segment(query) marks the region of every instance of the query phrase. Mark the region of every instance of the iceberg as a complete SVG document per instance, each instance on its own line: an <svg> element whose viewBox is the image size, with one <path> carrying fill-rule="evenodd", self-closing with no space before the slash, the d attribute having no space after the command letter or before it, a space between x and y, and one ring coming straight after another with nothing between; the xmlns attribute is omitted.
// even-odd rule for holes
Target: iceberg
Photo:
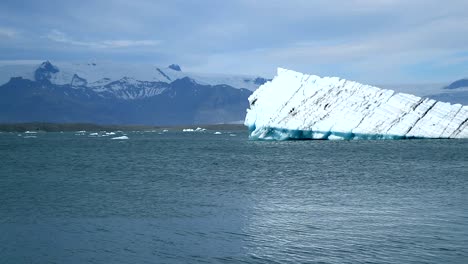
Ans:
<svg viewBox="0 0 468 264"><path fill-rule="evenodd" d="M414 95L396 92L335 77L322 77L304 74L290 70L278 68L277 77L259 87L249 98L250 107L247 112L244 124L249 128L249 139L276 140L331 139L335 140L344 139L398 139L421 138L468 138L468 106L446 103L427 98L422 98Z"/></svg>
<svg viewBox="0 0 468 264"><path fill-rule="evenodd" d="M184 132L203 132L207 130L204 128L198 127L195 129L190 128L186 129L181 130Z"/></svg>
<svg viewBox="0 0 468 264"><path fill-rule="evenodd" d="M126 136L118 136L120 137L116 137L110 138L113 140L126 140L130 138Z"/></svg>

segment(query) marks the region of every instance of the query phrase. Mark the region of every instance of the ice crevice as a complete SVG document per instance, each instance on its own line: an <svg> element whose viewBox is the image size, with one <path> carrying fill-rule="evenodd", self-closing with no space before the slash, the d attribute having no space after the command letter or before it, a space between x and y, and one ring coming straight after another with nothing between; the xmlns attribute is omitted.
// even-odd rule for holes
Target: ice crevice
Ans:
<svg viewBox="0 0 468 264"><path fill-rule="evenodd" d="M425 117L430 110L434 107L437 102L435 100L424 113L411 125L410 125L408 130L405 133L405 135L410 133L412 129L416 126L421 119ZM420 103L418 106L421 105ZM417 109L416 107L415 109Z"/></svg>
<svg viewBox="0 0 468 264"><path fill-rule="evenodd" d="M310 139L398 139L421 138L468 138L468 106L454 105L403 93L399 93L335 77L321 77L279 68L277 76L257 89L249 98L250 105L245 120L245 125L249 127L251 139L267 140Z"/></svg>
<svg viewBox="0 0 468 264"><path fill-rule="evenodd" d="M466 131L467 130L466 128L468 124L468 117L466 120L461 123L459 127L451 134L451 137L457 137L462 131Z"/></svg>

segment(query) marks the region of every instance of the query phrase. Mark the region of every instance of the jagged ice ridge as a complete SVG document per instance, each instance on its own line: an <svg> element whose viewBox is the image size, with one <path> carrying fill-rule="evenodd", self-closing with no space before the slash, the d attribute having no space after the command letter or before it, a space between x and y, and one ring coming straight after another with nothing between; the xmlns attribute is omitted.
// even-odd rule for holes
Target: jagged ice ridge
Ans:
<svg viewBox="0 0 468 264"><path fill-rule="evenodd" d="M399 93L334 77L318 77L280 68L275 78L259 87L249 98L250 107L245 118L245 125L249 127L251 139L279 140L296 139L395 139L418 138L468 138L468 106L447 103L403 93Z"/></svg>

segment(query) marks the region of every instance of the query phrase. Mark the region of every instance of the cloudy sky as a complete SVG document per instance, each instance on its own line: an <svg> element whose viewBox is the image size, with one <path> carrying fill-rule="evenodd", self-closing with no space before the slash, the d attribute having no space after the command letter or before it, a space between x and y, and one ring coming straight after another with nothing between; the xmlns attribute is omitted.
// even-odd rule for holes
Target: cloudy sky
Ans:
<svg viewBox="0 0 468 264"><path fill-rule="evenodd" d="M468 76L468 1L464 0L344 0L340 1L324 0L285 0L281 1L243 0L222 1L218 0L181 1L177 0L157 1L118 0L112 1L87 0L75 1L29 0L2 0L0 4L0 60L101 61L149 63L162 66L172 63L178 63L186 70L202 72L243 73L273 76L278 66L313 74L338 76L364 82L379 83L422 83L445 82Z"/></svg>

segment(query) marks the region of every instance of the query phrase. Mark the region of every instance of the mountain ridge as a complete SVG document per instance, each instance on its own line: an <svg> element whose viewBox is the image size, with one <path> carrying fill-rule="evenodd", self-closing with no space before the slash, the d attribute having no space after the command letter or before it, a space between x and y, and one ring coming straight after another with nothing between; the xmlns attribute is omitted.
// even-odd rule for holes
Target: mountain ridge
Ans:
<svg viewBox="0 0 468 264"><path fill-rule="evenodd" d="M140 80L131 76L125 76L115 80L108 77L102 77L96 82L91 82L82 76L79 71L72 73L63 73L61 69L47 60L37 67L33 74L26 77L11 77L8 82L0 86L0 122L31 122L35 121L50 122L84 122L118 124L168 125L210 123L227 123L243 119L248 104L247 98L251 93L250 89L238 88L225 84L202 84L187 76L180 76L169 83L158 79L148 80ZM63 76L68 76L70 81L63 81ZM93 68L97 65L88 65ZM29 76L34 76L33 81Z"/></svg>

